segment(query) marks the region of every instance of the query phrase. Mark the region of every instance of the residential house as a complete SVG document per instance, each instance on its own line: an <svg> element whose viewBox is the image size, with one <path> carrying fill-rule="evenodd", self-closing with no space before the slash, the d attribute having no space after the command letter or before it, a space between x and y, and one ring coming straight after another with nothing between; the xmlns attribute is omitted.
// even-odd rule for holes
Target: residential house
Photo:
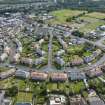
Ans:
<svg viewBox="0 0 105 105"><path fill-rule="evenodd" d="M99 49L95 50L97 51L93 51L92 55L84 57L84 62L87 63L91 62L93 60L103 52Z"/></svg>
<svg viewBox="0 0 105 105"><path fill-rule="evenodd" d="M105 25L103 25L99 27L101 29L99 30L105 31Z"/></svg>
<svg viewBox="0 0 105 105"><path fill-rule="evenodd" d="M70 105L89 105L87 103L81 95L76 95L72 97L70 97Z"/></svg>
<svg viewBox="0 0 105 105"><path fill-rule="evenodd" d="M45 58L44 57L40 57L40 58L35 59L34 64L36 65L43 64L45 60Z"/></svg>
<svg viewBox="0 0 105 105"><path fill-rule="evenodd" d="M16 53L13 58L14 63L15 62L19 62L20 58L20 54L18 53Z"/></svg>
<svg viewBox="0 0 105 105"><path fill-rule="evenodd" d="M76 65L80 65L84 63L83 59L82 58L78 56L74 56L72 60L71 61L71 65L74 65L72 66Z"/></svg>
<svg viewBox="0 0 105 105"><path fill-rule="evenodd" d="M67 74L65 73L61 73L57 72L59 73L51 73L50 75L51 81L52 81L59 82L57 81L63 82L67 80L68 78L67 79Z"/></svg>
<svg viewBox="0 0 105 105"><path fill-rule="evenodd" d="M13 69L8 70L5 72L0 73L0 79L4 79L10 76L14 75L16 70L12 68Z"/></svg>
<svg viewBox="0 0 105 105"><path fill-rule="evenodd" d="M91 62L91 61L95 59L91 56L87 56L85 57L84 58L84 62L87 63Z"/></svg>
<svg viewBox="0 0 105 105"><path fill-rule="evenodd" d="M61 45L62 45L63 49L66 49L68 46L66 42L62 39L60 38L62 37L58 37L58 40Z"/></svg>
<svg viewBox="0 0 105 105"><path fill-rule="evenodd" d="M40 49L36 49L36 53L40 55L40 56L44 56L46 53L46 52Z"/></svg>
<svg viewBox="0 0 105 105"><path fill-rule="evenodd" d="M7 45L4 49L4 53L10 54L11 50L11 47L10 49Z"/></svg>
<svg viewBox="0 0 105 105"><path fill-rule="evenodd" d="M65 53L65 50L61 49L59 49L61 50L57 52L56 55L59 56L60 56Z"/></svg>
<svg viewBox="0 0 105 105"><path fill-rule="evenodd" d="M103 73L100 67L96 67L98 68L94 68L90 70L88 70L86 74L90 77L99 76L103 74Z"/></svg>
<svg viewBox="0 0 105 105"><path fill-rule="evenodd" d="M62 95L50 95L49 97L49 101L48 99L47 105L66 105L67 101L66 103L66 97Z"/></svg>
<svg viewBox="0 0 105 105"><path fill-rule="evenodd" d="M44 41L44 39L40 39L38 43L41 45Z"/></svg>
<svg viewBox="0 0 105 105"><path fill-rule="evenodd" d="M1 61L3 62L6 58L7 59L8 58L8 54L7 53L3 53L2 55L1 53L0 60Z"/></svg>
<svg viewBox="0 0 105 105"><path fill-rule="evenodd" d="M64 66L65 62L62 58L58 57L55 58L56 63L60 65L60 66Z"/></svg>
<svg viewBox="0 0 105 105"><path fill-rule="evenodd" d="M21 70L16 70L15 75L16 77L25 78L29 78L30 76L30 75L29 71Z"/></svg>
<svg viewBox="0 0 105 105"><path fill-rule="evenodd" d="M84 72L74 71L69 71L71 72L67 72L68 78L68 79L73 80L82 80L86 78L86 76Z"/></svg>
<svg viewBox="0 0 105 105"><path fill-rule="evenodd" d="M48 76L48 74L43 72L39 72L35 71L36 72L31 72L31 79L37 81L42 81L47 80Z"/></svg>
<svg viewBox="0 0 105 105"><path fill-rule="evenodd" d="M0 89L0 105L11 105L12 103L12 102L9 98L5 98L5 91L1 91Z"/></svg>
<svg viewBox="0 0 105 105"><path fill-rule="evenodd" d="M84 44L86 42L78 38L74 38L76 39L71 39L71 43L74 44L78 44L76 45L80 44Z"/></svg>
<svg viewBox="0 0 105 105"><path fill-rule="evenodd" d="M88 98L87 98L89 105L105 105L105 102L104 104L103 100L101 100L94 90L91 89L89 92Z"/></svg>
<svg viewBox="0 0 105 105"><path fill-rule="evenodd" d="M23 58L23 56L20 60L20 63L28 65L33 65L33 59L29 58Z"/></svg>

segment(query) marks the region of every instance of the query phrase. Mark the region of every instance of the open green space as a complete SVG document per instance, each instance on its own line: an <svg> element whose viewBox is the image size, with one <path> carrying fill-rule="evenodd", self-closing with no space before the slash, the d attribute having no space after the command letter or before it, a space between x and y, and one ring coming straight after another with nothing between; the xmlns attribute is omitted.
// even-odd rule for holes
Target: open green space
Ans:
<svg viewBox="0 0 105 105"><path fill-rule="evenodd" d="M63 24L67 23L66 20L67 18L71 17L76 16L84 12L85 11L74 10L66 9L62 9L64 10L60 10L54 11L50 13L51 15L55 16L55 19L50 20L50 23L55 24Z"/></svg>
<svg viewBox="0 0 105 105"><path fill-rule="evenodd" d="M27 93L21 92L19 92L16 98L16 101L19 102L32 102L32 93L29 93L25 92Z"/></svg>
<svg viewBox="0 0 105 105"><path fill-rule="evenodd" d="M96 29L98 26L103 25L105 24L105 21L98 21L100 20L97 21L93 23L94 22L86 24L84 27L79 28L80 31L83 32L89 32Z"/></svg>
<svg viewBox="0 0 105 105"><path fill-rule="evenodd" d="M90 13L86 14L86 16L94 18L103 19L105 19L105 13L95 12Z"/></svg>
<svg viewBox="0 0 105 105"><path fill-rule="evenodd" d="M68 53L72 54L76 54L82 52L83 52L84 46L85 45L70 45L67 50Z"/></svg>
<svg viewBox="0 0 105 105"><path fill-rule="evenodd" d="M84 55L86 57L91 55L93 53L91 51L87 51L83 53L83 57Z"/></svg>

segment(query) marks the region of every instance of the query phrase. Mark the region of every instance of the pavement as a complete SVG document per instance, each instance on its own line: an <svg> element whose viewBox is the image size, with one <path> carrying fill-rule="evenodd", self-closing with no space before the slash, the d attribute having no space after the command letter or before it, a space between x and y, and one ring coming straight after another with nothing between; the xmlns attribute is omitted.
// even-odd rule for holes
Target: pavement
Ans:
<svg viewBox="0 0 105 105"><path fill-rule="evenodd" d="M53 50L52 46L53 34L53 30L50 30L49 33L50 35L48 47L48 69L50 70L52 67L52 48Z"/></svg>

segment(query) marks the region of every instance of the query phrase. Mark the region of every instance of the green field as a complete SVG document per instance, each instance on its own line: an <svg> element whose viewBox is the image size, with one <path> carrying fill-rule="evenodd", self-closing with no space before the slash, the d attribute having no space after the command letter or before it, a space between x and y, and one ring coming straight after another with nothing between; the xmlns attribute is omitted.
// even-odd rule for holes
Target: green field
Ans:
<svg viewBox="0 0 105 105"><path fill-rule="evenodd" d="M105 24L105 21L95 21L97 22L92 23L94 22L84 25L86 26L80 28L79 30L82 32L88 32L96 29L98 26L103 25Z"/></svg>
<svg viewBox="0 0 105 105"><path fill-rule="evenodd" d="M85 11L74 10L64 9L62 10L54 11L50 13L51 15L55 16L55 19L50 20L50 23L55 24L63 24L67 23L66 20L69 16L70 17L76 16L84 12Z"/></svg>
<svg viewBox="0 0 105 105"><path fill-rule="evenodd" d="M95 12L93 12L86 15L86 16L99 19L104 19L105 17L105 13Z"/></svg>
<svg viewBox="0 0 105 105"><path fill-rule="evenodd" d="M64 10L59 10L51 12L50 14L54 16L55 18L48 21L50 24L65 24L70 25L76 27L78 27L81 32L87 32L97 29L95 28L101 25L104 25L105 23L105 21L101 19L104 19L105 17L105 13L94 12L90 13L86 13L86 11L73 10L67 9L62 9ZM76 18L76 20L70 22L66 22L66 19L74 16L77 16L82 13L85 12L85 15L81 16ZM82 20L85 22L78 23L77 20Z"/></svg>
<svg viewBox="0 0 105 105"><path fill-rule="evenodd" d="M20 102L32 102L32 93L27 93L19 92L16 98L17 100L15 101Z"/></svg>

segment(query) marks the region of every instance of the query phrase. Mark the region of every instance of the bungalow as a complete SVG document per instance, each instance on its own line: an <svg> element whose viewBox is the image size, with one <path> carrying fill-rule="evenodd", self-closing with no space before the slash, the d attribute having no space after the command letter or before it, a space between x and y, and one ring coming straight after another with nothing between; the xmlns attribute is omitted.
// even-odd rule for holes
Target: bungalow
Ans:
<svg viewBox="0 0 105 105"><path fill-rule="evenodd" d="M103 74L103 73L100 67L98 67L91 70L88 70L86 74L90 77L99 76Z"/></svg>
<svg viewBox="0 0 105 105"><path fill-rule="evenodd" d="M57 82L59 81L62 82L66 81L68 78L67 79L67 74L65 73L51 73L50 76L51 80Z"/></svg>
<svg viewBox="0 0 105 105"><path fill-rule="evenodd" d="M2 72L0 75L0 79L4 79L10 76L14 75L16 70L15 69L11 69L5 72Z"/></svg>
<svg viewBox="0 0 105 105"><path fill-rule="evenodd" d="M28 71L22 70L16 70L15 75L16 77L25 78L29 78L30 74Z"/></svg>
<svg viewBox="0 0 105 105"><path fill-rule="evenodd" d="M67 73L68 77L68 79L73 80L82 80L86 78L86 76L84 72L74 71L69 72Z"/></svg>
<svg viewBox="0 0 105 105"><path fill-rule="evenodd" d="M60 66L64 66L65 62L62 58L58 57L55 58L56 63L60 65Z"/></svg>
<svg viewBox="0 0 105 105"><path fill-rule="evenodd" d="M31 78L32 80L41 81L47 80L48 76L48 74L43 72L38 72L34 71L36 72L31 72Z"/></svg>

